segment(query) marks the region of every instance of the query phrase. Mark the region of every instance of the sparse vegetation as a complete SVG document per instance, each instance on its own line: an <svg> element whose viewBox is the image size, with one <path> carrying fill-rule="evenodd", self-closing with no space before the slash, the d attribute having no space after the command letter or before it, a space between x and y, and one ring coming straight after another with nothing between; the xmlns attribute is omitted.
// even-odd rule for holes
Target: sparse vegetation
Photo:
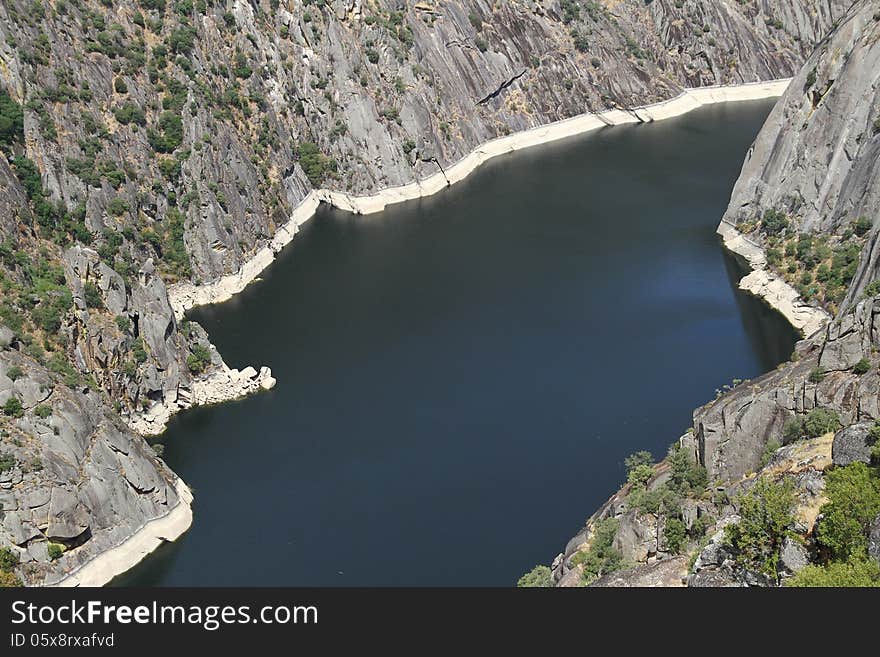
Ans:
<svg viewBox="0 0 880 657"><path fill-rule="evenodd" d="M793 483L788 477L777 483L768 477L760 477L755 482L752 488L735 500L739 510L740 522L726 526L725 539L739 565L748 570L762 574L774 581L778 579L777 568L782 542L794 520L793 510L796 502Z"/></svg>
<svg viewBox="0 0 880 657"><path fill-rule="evenodd" d="M621 555L613 546L618 527L618 522L614 517L596 522L589 548L576 554L572 559L572 565L583 565L583 583L589 583L602 576L621 569L623 565L623 560Z"/></svg>

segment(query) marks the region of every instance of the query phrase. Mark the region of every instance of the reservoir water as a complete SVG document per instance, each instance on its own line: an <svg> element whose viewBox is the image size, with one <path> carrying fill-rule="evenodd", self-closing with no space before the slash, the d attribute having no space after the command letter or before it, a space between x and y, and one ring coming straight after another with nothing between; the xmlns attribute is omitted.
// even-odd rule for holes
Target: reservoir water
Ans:
<svg viewBox="0 0 880 657"><path fill-rule="evenodd" d="M231 366L270 365L279 382L275 390L239 402L188 411L173 420L165 437L165 459L195 490L194 526L179 542L165 546L115 583L127 585L256 585L270 586L473 585L508 586L537 563L548 563L624 478L623 459L642 448L661 456L690 424L692 411L733 378L749 378L771 369L790 354L796 335L780 316L735 288L741 273L714 235L745 155L773 102L718 105L658 124L613 128L493 160L459 185L430 198L391 207L381 214L361 217L323 208L259 281L229 303L191 312L206 328Z"/></svg>

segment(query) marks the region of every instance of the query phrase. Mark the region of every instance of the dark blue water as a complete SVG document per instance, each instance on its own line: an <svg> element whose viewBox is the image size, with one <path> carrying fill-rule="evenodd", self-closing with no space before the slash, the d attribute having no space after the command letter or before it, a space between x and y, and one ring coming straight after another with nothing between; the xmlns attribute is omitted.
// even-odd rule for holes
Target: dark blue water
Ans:
<svg viewBox="0 0 880 657"><path fill-rule="evenodd" d="M660 455L690 425L692 409L710 399L722 384L769 370L790 354L795 335L780 317L736 290L737 267L724 253L714 233L743 159L772 104L763 102L714 107L660 124L616 128L494 160L462 184L436 196L363 218L323 209L259 282L227 304L194 312L232 366L268 364L280 381L274 391L228 405L193 410L174 419L165 437L167 462L195 489L195 524L182 540L161 550L118 583L151 585L509 585L538 562L548 563L593 510L622 483L624 456L643 448Z"/></svg>

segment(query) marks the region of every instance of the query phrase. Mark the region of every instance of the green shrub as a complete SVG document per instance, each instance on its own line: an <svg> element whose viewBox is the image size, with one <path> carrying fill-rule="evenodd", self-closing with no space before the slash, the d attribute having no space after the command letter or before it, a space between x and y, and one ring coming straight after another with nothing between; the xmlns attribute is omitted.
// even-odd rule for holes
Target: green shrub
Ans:
<svg viewBox="0 0 880 657"><path fill-rule="evenodd" d="M83 291L84 299L87 307L90 308L100 309L104 307L103 297L98 287L92 281L88 281L84 284Z"/></svg>
<svg viewBox="0 0 880 657"><path fill-rule="evenodd" d="M759 464L759 468L764 468L770 461L777 450L782 446L778 440L770 439L764 449Z"/></svg>
<svg viewBox="0 0 880 657"><path fill-rule="evenodd" d="M134 342L132 348L132 352L135 358L138 363L142 363L146 361L148 356L146 351L144 342L142 338L138 337Z"/></svg>
<svg viewBox="0 0 880 657"><path fill-rule="evenodd" d="M853 226L853 231L857 236L862 237L866 235L870 231L873 226L873 222L866 217L860 216L855 222Z"/></svg>
<svg viewBox="0 0 880 657"><path fill-rule="evenodd" d="M51 406L47 404L40 404L34 408L34 412L39 418L45 419L51 416L53 411Z"/></svg>
<svg viewBox="0 0 880 657"><path fill-rule="evenodd" d="M815 408L808 413L804 421L804 429L807 436L811 438L815 438L830 432L834 432L842 427L839 416L837 412L833 410L824 408Z"/></svg>
<svg viewBox="0 0 880 657"><path fill-rule="evenodd" d="M180 176L181 170L181 163L176 157L164 157L159 159L158 164L160 171L165 178L172 181L176 180Z"/></svg>
<svg viewBox="0 0 880 657"><path fill-rule="evenodd" d="M691 494L698 495L705 491L708 484L708 474L705 468L691 458L690 454L676 443L671 449L668 459L671 466L671 474L669 482L669 487L680 495Z"/></svg>
<svg viewBox="0 0 880 657"><path fill-rule="evenodd" d="M637 465L629 470L627 474L627 482L635 487L639 487L644 488L647 484L654 474L654 470L653 466L647 465Z"/></svg>
<svg viewBox="0 0 880 657"><path fill-rule="evenodd" d="M781 545L789 526L794 522L793 510L796 502L793 483L788 477L777 483L766 477L760 477L748 492L738 497L736 502L739 509L740 521L725 528L725 541L732 551L736 562L742 567L765 575L773 580L777 580L777 567Z"/></svg>
<svg viewBox="0 0 880 657"><path fill-rule="evenodd" d="M323 181L328 174L336 170L336 165L335 161L329 158L318 150L317 145L311 142L300 143L297 149L300 164L312 185L316 187L320 186Z"/></svg>
<svg viewBox="0 0 880 657"><path fill-rule="evenodd" d="M522 576L517 583L517 587L524 588L544 588L552 586L552 575L549 567L542 565L537 565L530 571Z"/></svg>
<svg viewBox="0 0 880 657"><path fill-rule="evenodd" d="M624 462L627 470L627 482L638 487L644 487L654 474L654 469L653 465L654 461L652 454L647 451L639 451L627 457Z"/></svg>
<svg viewBox="0 0 880 657"><path fill-rule="evenodd" d="M120 315L115 318L116 325L120 331L124 333L128 332L131 328L131 319L127 316Z"/></svg>
<svg viewBox="0 0 880 657"><path fill-rule="evenodd" d="M790 222L787 216L784 212L778 211L774 209L768 209L764 214L761 221L764 231L769 235L779 235L789 228Z"/></svg>
<svg viewBox="0 0 880 657"><path fill-rule="evenodd" d="M17 462L15 458L12 454L6 453L0 453L0 473L1 473L14 467Z"/></svg>
<svg viewBox="0 0 880 657"><path fill-rule="evenodd" d="M19 399L13 396L7 400L3 407L3 411L5 415L17 418L21 417L24 413L23 405Z"/></svg>
<svg viewBox="0 0 880 657"><path fill-rule="evenodd" d="M22 106L13 100L5 89L0 89L0 143L8 145L14 142L22 142L24 137L23 116L23 111Z"/></svg>
<svg viewBox="0 0 880 657"><path fill-rule="evenodd" d="M846 562L832 562L823 566L812 564L808 565L785 583L786 587L880 587L880 564L872 560L860 559L854 559Z"/></svg>
<svg viewBox="0 0 880 657"><path fill-rule="evenodd" d="M805 435L804 418L796 416L785 421L783 428L783 442L786 444L793 442L800 439Z"/></svg>
<svg viewBox="0 0 880 657"><path fill-rule="evenodd" d="M811 371L808 377L809 382L816 384L821 383L824 379L826 375L826 371L822 366L818 366Z"/></svg>
<svg viewBox="0 0 880 657"><path fill-rule="evenodd" d="M11 366L6 370L6 375L10 380L15 381L23 375L22 369L18 366Z"/></svg>
<svg viewBox="0 0 880 657"><path fill-rule="evenodd" d="M817 538L820 543L831 552L834 559L840 561L847 561L853 558L863 558L867 556L868 538L872 524L880 513L880 478L875 470L859 462L843 467L836 468L825 475L826 487L824 491L829 501L820 508L823 517L819 524Z"/></svg>
<svg viewBox="0 0 880 657"><path fill-rule="evenodd" d="M618 522L614 517L599 521L595 525L592 540L588 549L575 555L571 560L574 565L583 564L583 582L588 583L606 574L620 570L623 566L623 560L621 555L613 546L618 527Z"/></svg>
<svg viewBox="0 0 880 657"><path fill-rule="evenodd" d="M139 106L132 102L126 102L120 106L116 107L112 110L115 119L121 124L126 125L133 123L142 126L146 124L146 116L144 112Z"/></svg>
<svg viewBox="0 0 880 657"><path fill-rule="evenodd" d="M129 205L122 197L115 197L107 204L107 211L111 214L118 217L122 215L129 210Z"/></svg>
<svg viewBox="0 0 880 657"><path fill-rule="evenodd" d="M668 518L663 529L667 550L674 554L680 554L686 543L687 537L687 531L684 523L679 518Z"/></svg>
<svg viewBox="0 0 880 657"><path fill-rule="evenodd" d="M870 362L867 358L863 358L855 364L853 368L853 373L860 375L866 374L870 370L871 366Z"/></svg>
<svg viewBox="0 0 880 657"><path fill-rule="evenodd" d="M49 558L54 561L60 557L65 551L65 549L63 545L51 542L48 542L47 549Z"/></svg>
<svg viewBox="0 0 880 657"><path fill-rule="evenodd" d="M148 130L148 140L155 151L162 153L171 153L181 145L183 140L183 126L181 117L173 111L163 111L159 117L158 132L151 129Z"/></svg>
<svg viewBox="0 0 880 657"><path fill-rule="evenodd" d="M187 365L190 371L194 373L200 373L204 371L211 362L211 356L209 350L201 345L197 344L192 347L192 352L187 358Z"/></svg>
<svg viewBox="0 0 880 657"><path fill-rule="evenodd" d="M11 572L19 563L19 558L17 554L7 547L0 547L0 572Z"/></svg>

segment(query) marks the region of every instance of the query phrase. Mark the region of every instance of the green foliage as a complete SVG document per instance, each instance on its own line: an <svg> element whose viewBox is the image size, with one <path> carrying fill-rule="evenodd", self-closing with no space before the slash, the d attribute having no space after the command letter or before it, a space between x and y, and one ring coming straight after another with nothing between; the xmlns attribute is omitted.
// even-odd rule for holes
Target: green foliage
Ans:
<svg viewBox="0 0 880 657"><path fill-rule="evenodd" d="M6 453L0 453L0 473L1 473L14 467L17 462L15 458L12 454Z"/></svg>
<svg viewBox="0 0 880 657"><path fill-rule="evenodd" d="M815 438L830 432L834 432L842 427L838 413L833 410L825 408L815 408L808 413L804 421L804 431L807 436L811 438Z"/></svg>
<svg viewBox="0 0 880 657"><path fill-rule="evenodd" d="M572 564L583 564L583 580L588 583L606 574L619 570L623 567L623 559L619 552L612 546L618 527L618 522L614 517L599 521L595 524L592 541L588 549L575 555L572 559Z"/></svg>
<svg viewBox="0 0 880 657"><path fill-rule="evenodd" d="M100 309L104 307L103 297L98 287L92 281L88 281L84 284L83 291L84 299L87 307L90 308Z"/></svg>
<svg viewBox="0 0 880 657"><path fill-rule="evenodd" d="M517 587L522 588L544 588L552 586L551 570L547 566L541 565L537 565L532 570L520 577L517 583Z"/></svg>
<svg viewBox="0 0 880 657"><path fill-rule="evenodd" d="M10 573L19 563L19 558L17 554L7 547L0 547L0 572Z"/></svg>
<svg viewBox="0 0 880 657"><path fill-rule="evenodd" d="M181 26L171 32L168 38L168 47L172 52L187 56L193 51L195 41L196 30L188 26Z"/></svg>
<svg viewBox="0 0 880 657"><path fill-rule="evenodd" d="M64 546L58 543L48 542L47 547L48 555L51 560L55 560L59 558L65 551Z"/></svg>
<svg viewBox="0 0 880 657"><path fill-rule="evenodd" d="M668 457L672 472L669 481L669 485L672 490L681 495L691 494L698 495L704 492L708 484L708 475L705 467L695 462L686 450L682 450L677 442L672 448Z"/></svg>
<svg viewBox="0 0 880 657"><path fill-rule="evenodd" d="M6 375L10 380L14 381L21 377L23 373L22 369L18 366L14 366L9 367L6 371Z"/></svg>
<svg viewBox="0 0 880 657"><path fill-rule="evenodd" d="M757 478L753 487L746 493L736 498L741 522L725 527L725 541L731 549L738 564L746 569L763 574L774 580L778 578L777 571L780 549L788 528L794 521L793 511L796 501L793 482L788 477L777 483L766 477Z"/></svg>
<svg viewBox="0 0 880 657"><path fill-rule="evenodd" d="M826 375L826 371L822 366L818 366L811 371L808 377L809 382L816 384L821 383L825 379Z"/></svg>
<svg viewBox="0 0 880 657"><path fill-rule="evenodd" d="M128 316L120 315L115 318L116 325L120 331L124 333L128 332L131 328L131 321Z"/></svg>
<svg viewBox="0 0 880 657"><path fill-rule="evenodd" d="M190 371L194 373L200 373L204 371L211 362L211 356L208 349L199 344L197 344L192 347L192 352L187 358L187 365Z"/></svg>
<svg viewBox="0 0 880 657"><path fill-rule="evenodd" d="M836 468L825 475L826 485L825 493L829 501L822 507L821 512L824 516L819 524L817 535L819 542L830 551L834 560L847 561L853 558L862 558L867 555L868 539L872 523L880 514L880 478L877 471L860 462L843 467Z"/></svg>
<svg viewBox="0 0 880 657"><path fill-rule="evenodd" d="M653 455L647 451L639 451L627 457L624 462L627 469L627 479L628 483L636 487L645 487L654 474Z"/></svg>
<svg viewBox="0 0 880 657"><path fill-rule="evenodd" d="M14 142L22 142L24 137L23 118L23 113L22 106L13 100L5 89L0 89L0 144L9 145Z"/></svg>
<svg viewBox="0 0 880 657"><path fill-rule="evenodd" d="M759 464L759 468L764 468L770 461L775 453L782 445L778 440L770 439L763 450Z"/></svg>
<svg viewBox="0 0 880 657"><path fill-rule="evenodd" d="M846 562L832 562L823 566L814 564L808 565L793 577L785 582L786 587L880 587L880 564L872 560L860 559L854 559Z"/></svg>
<svg viewBox="0 0 880 657"><path fill-rule="evenodd" d="M785 213L774 209L767 209L761 220L762 227L767 235L778 235L787 230L790 226L790 221Z"/></svg>
<svg viewBox="0 0 880 657"><path fill-rule="evenodd" d="M40 419L45 419L51 416L53 411L51 406L47 404L40 404L34 408L34 412Z"/></svg>
<svg viewBox="0 0 880 657"><path fill-rule="evenodd" d="M134 342L132 348L132 352L135 358L138 363L144 363L147 359L147 354L144 343L143 339L139 336Z"/></svg>
<svg viewBox="0 0 880 657"><path fill-rule="evenodd" d="M863 375L870 371L871 365L870 361L866 358L862 358L855 364L853 368L853 372L858 375Z"/></svg>
<svg viewBox="0 0 880 657"><path fill-rule="evenodd" d="M20 417L25 413L21 402L18 398L13 396L8 399L2 408L5 415L17 418Z"/></svg>
<svg viewBox="0 0 880 657"><path fill-rule="evenodd" d="M650 490L639 488L630 493L627 500L631 508L637 509L640 513L658 515L675 515L680 511L681 496L668 483Z"/></svg>
<svg viewBox="0 0 880 657"><path fill-rule="evenodd" d="M643 450L632 454L625 458L624 463L628 471L638 466L643 465L653 466L654 462L654 456L648 451Z"/></svg>
<svg viewBox="0 0 880 657"><path fill-rule="evenodd" d="M128 101L119 106L115 107L112 111L115 118L121 124L126 125L133 123L142 126L146 124L146 116L143 110L135 103Z"/></svg>
<svg viewBox="0 0 880 657"><path fill-rule="evenodd" d="M175 157L162 157L158 161L159 170L166 179L173 181L179 177L181 172L181 162Z"/></svg>
<svg viewBox="0 0 880 657"><path fill-rule="evenodd" d="M647 465L637 465L629 470L627 474L627 482L635 487L645 487L654 474L654 470L653 466Z"/></svg>
<svg viewBox="0 0 880 657"><path fill-rule="evenodd" d="M811 438L817 438L833 431L837 431L842 426L838 412L828 408L815 408L805 415L807 416L788 418L782 428L782 439L786 445L804 437Z"/></svg>
<svg viewBox="0 0 880 657"><path fill-rule="evenodd" d="M160 153L171 153L181 145L183 140L183 125L181 117L176 113L167 109L160 114L158 126L160 131L149 129L147 134L149 142L154 150Z"/></svg>
<svg viewBox="0 0 880 657"><path fill-rule="evenodd" d="M47 364L49 369L53 372L62 376L65 385L72 387L81 384L81 378L78 372L64 356L61 352L55 352L49 359Z"/></svg>
<svg viewBox="0 0 880 657"><path fill-rule="evenodd" d="M680 554L687 541L687 530L685 525L679 518L669 518L666 522L663 531L667 549L674 554Z"/></svg>
<svg viewBox="0 0 880 657"><path fill-rule="evenodd" d="M869 219L867 217L861 216L854 222L853 227L853 231L858 237L863 237L870 231L873 226L873 222Z"/></svg>
<svg viewBox="0 0 880 657"><path fill-rule="evenodd" d="M302 168L312 185L316 187L320 186L325 178L332 172L336 171L337 167L336 162L320 152L316 144L309 142L300 143L297 149L297 154Z"/></svg>

